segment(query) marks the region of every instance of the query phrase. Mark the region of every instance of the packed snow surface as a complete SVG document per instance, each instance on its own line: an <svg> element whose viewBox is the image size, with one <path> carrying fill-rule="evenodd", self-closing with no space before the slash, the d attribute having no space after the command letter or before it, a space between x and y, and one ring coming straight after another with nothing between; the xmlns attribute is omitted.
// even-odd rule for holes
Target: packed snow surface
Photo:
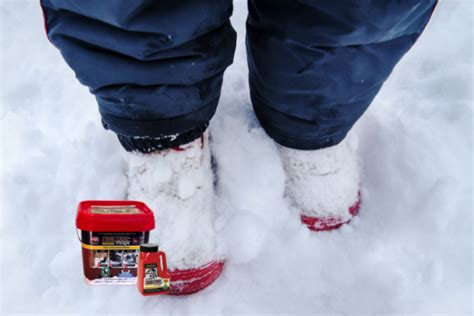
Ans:
<svg viewBox="0 0 474 316"><path fill-rule="evenodd" d="M78 82L57 51L45 38L39 1L1 1L1 181L1 314L30 313L128 314L133 313L202 313L206 314L261 313L277 314L332 313L433 313L472 314L472 205L472 135L473 5L471 1L452 0L440 2L428 27L415 46L396 68L369 110L352 130L359 139L358 156L361 163L361 189L363 199L360 214L340 230L328 233L312 233L299 223L298 213L285 195L285 174L277 147L258 124L249 102L244 42L246 1L235 1L235 12L232 21L239 34L235 63L227 70L219 110L211 124L211 148L216 170L215 228L218 233L218 247L226 257L224 272L215 284L201 293L186 297L141 297L133 286L111 287L90 287L83 282L80 244L76 236L74 222L77 202L86 199L124 199L127 192L127 158L114 135L101 127L95 99Z"/></svg>

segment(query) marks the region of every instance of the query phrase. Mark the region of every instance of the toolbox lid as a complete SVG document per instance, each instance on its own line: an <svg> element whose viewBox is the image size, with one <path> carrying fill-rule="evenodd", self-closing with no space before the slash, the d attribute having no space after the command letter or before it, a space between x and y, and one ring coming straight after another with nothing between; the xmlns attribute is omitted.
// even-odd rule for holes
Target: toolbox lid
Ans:
<svg viewBox="0 0 474 316"><path fill-rule="evenodd" d="M117 201L95 200L87 200L79 203L77 212L76 223L76 227L81 230L99 232L132 232L149 231L155 228L155 222L153 212L145 203L137 201Z"/></svg>

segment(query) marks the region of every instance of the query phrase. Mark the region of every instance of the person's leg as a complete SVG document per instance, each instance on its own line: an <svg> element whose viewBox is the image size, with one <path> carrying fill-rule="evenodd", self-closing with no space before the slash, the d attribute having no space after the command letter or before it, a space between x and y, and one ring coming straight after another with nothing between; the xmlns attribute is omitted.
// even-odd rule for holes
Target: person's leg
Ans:
<svg viewBox="0 0 474 316"><path fill-rule="evenodd" d="M287 192L305 216L328 222L330 226L336 226L350 218L349 207L354 214L358 203L358 178L354 171L355 165L345 158L352 150L345 144L337 146L368 107L396 64L414 43L426 25L436 4L435 0L420 1L356 1L302 0L298 1L282 0L249 0L249 17L247 23L247 44L251 97L255 112L264 129L282 148L283 163L288 174Z"/></svg>
<svg viewBox="0 0 474 316"><path fill-rule="evenodd" d="M187 294L200 290L214 281L221 272L223 263L216 250L212 204L213 192L213 178L210 162L210 153L205 130L216 109L221 89L223 72L232 63L236 36L228 20L233 10L231 0L211 1L180 0L111 0L103 1L81 0L42 0L49 40L57 47L82 84L86 85L96 97L104 126L117 134L121 144L129 153L129 181L128 198L144 201L154 210L158 225L152 236L168 254L172 294Z"/></svg>
<svg viewBox="0 0 474 316"><path fill-rule="evenodd" d="M97 99L104 126L116 133L126 150L147 152L162 148L174 147L200 137L217 107L224 69L232 63L236 36L229 21L232 10L232 0L215 1L203 0L162 1L144 0L129 1L125 0L94 1L90 0L42 0L48 36L51 41L60 51L66 61L76 74L79 81L90 89Z"/></svg>

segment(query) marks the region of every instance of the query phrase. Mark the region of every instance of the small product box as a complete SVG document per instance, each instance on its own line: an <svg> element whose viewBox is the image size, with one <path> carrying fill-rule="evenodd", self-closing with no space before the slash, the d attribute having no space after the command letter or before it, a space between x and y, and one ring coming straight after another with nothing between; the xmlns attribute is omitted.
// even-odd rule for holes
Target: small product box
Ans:
<svg viewBox="0 0 474 316"><path fill-rule="evenodd" d="M155 223L153 212L144 203L136 201L98 201L90 200L80 202L78 206L76 225L79 239L82 244L82 255L84 275L87 283L94 285L119 284L135 284L137 273L140 244L148 243L150 231L154 229Z"/></svg>

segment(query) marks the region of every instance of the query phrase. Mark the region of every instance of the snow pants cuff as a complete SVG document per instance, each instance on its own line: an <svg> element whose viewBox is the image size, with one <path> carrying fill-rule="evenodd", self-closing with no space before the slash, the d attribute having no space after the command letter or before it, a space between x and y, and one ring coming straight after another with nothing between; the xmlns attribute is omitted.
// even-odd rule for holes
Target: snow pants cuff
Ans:
<svg viewBox="0 0 474 316"><path fill-rule="evenodd" d="M120 143L126 151L132 152L149 153L169 148L175 148L180 146L191 142L195 140L201 136L207 128L208 124L206 124L196 128L179 134L169 135L164 135L160 137L136 136L128 136L117 134Z"/></svg>
<svg viewBox="0 0 474 316"><path fill-rule="evenodd" d="M190 113L174 117L139 119L132 117L125 117L117 116L106 111L99 100L99 110L102 117L102 123L105 129L110 130L117 134L119 140L123 148L127 151L135 151L143 153L148 153L160 150L177 147L184 144L191 142L201 136L207 128L210 120L215 113L219 98L218 97L209 103Z"/></svg>
<svg viewBox="0 0 474 316"><path fill-rule="evenodd" d="M343 140L347 134L347 130L334 132L330 134L321 132L313 122L309 121L286 114L274 109L260 100L251 93L251 100L256 115L266 133L277 143L285 147L303 150L314 150L334 146Z"/></svg>

